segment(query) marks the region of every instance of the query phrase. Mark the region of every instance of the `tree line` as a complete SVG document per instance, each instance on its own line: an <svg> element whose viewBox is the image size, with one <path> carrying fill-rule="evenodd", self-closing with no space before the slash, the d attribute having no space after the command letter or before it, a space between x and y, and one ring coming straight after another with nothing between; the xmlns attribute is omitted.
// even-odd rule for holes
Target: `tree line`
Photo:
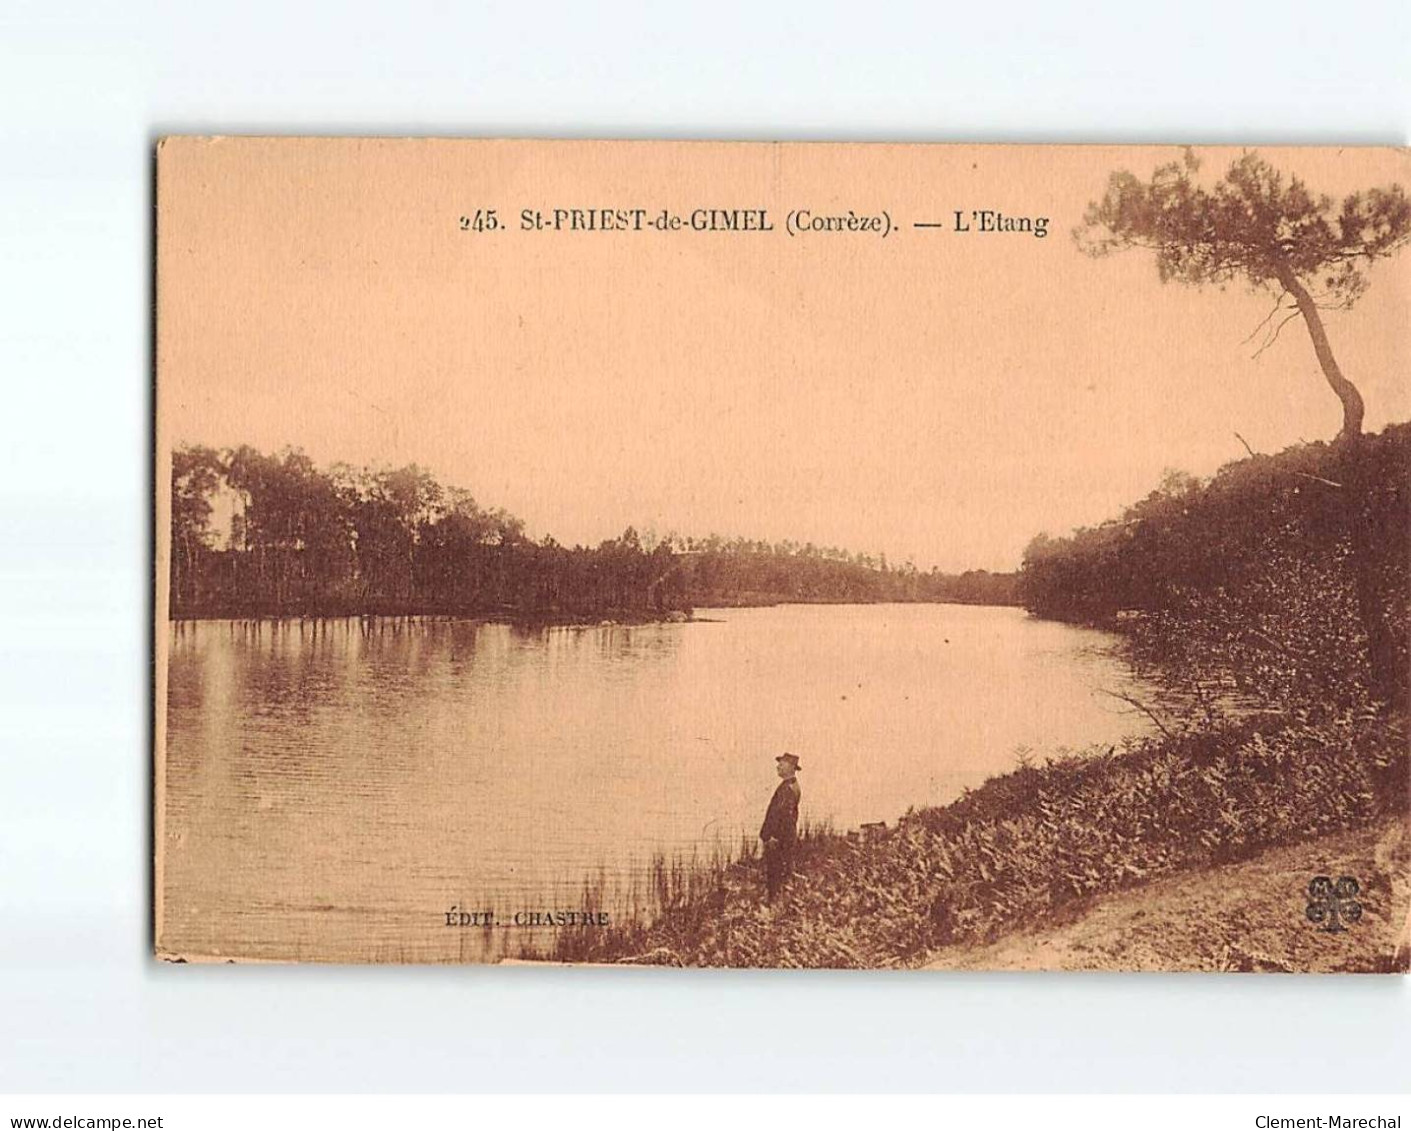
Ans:
<svg viewBox="0 0 1411 1131"><path fill-rule="evenodd" d="M1272 299L1271 308L1246 340L1262 337L1254 356L1273 346L1288 323L1302 321L1324 380L1341 407L1342 425L1332 445L1305 445L1273 460L1255 455L1206 486L1178 477L1114 523L1055 544L1038 540L1026 558L1026 604L1053 614L1092 618L1121 610L1146 612L1149 644L1185 670L1223 676L1264 696L1293 697L1300 709L1361 701L1407 708L1407 448L1405 428L1387 429L1378 439L1363 435L1365 404L1361 391L1337 360L1324 315L1352 308L1371 285L1371 268L1411 244L1411 199L1399 183L1369 187L1336 199L1272 165L1256 152L1243 152L1213 184L1201 181L1201 161L1188 148L1182 160L1160 165L1147 180L1121 169L1111 174L1104 195L1090 204L1074 236L1081 250L1096 258L1134 249L1153 256L1159 280L1200 288L1238 284Z"/></svg>
<svg viewBox="0 0 1411 1131"><path fill-rule="evenodd" d="M1399 424L1350 445L1344 442L1302 444L1275 455L1255 455L1227 465L1207 482L1178 472L1169 473L1157 489L1112 520L1060 538L1038 535L1025 550L1019 583L1022 602L1034 615L1122 628L1137 642L1140 655L1190 676L1249 692L1266 704L1341 706L1360 700L1406 705L1411 620L1411 424Z"/></svg>
<svg viewBox="0 0 1411 1131"><path fill-rule="evenodd" d="M530 539L521 520L502 509L482 507L466 490L445 485L417 465L383 470L338 463L323 471L298 449L268 455L248 446L222 450L196 445L174 450L171 486L171 615L175 617L400 614L488 615L530 620L647 618L686 613L699 606L810 602L944 601L1011 604L1017 602L1016 575L973 570L959 575L894 566L882 555L859 554L806 543L641 535L632 528L594 547L560 545L554 538Z"/></svg>

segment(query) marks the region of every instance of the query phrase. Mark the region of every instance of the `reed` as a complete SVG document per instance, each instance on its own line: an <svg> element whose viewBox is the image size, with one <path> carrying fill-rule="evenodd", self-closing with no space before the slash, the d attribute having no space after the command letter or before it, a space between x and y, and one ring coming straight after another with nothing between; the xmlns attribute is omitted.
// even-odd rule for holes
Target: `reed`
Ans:
<svg viewBox="0 0 1411 1131"><path fill-rule="evenodd" d="M1160 876L1246 858L1263 850L1367 823L1406 806L1407 744L1404 723L1395 717L1352 710L1313 722L1268 714L1218 722L1202 730L1181 732L1037 761L1034 757L947 805L911 811L889 827L859 832L809 826L799 841L796 875L774 909L763 906L763 882L754 846L744 842L731 852L653 858L649 867L625 880L600 875L581 889L586 906L610 911L611 925L559 930L548 945L526 955L561 961L710 966L884 967L913 964L940 947L986 942L1008 932L1035 927L1075 901L1141 884Z"/></svg>

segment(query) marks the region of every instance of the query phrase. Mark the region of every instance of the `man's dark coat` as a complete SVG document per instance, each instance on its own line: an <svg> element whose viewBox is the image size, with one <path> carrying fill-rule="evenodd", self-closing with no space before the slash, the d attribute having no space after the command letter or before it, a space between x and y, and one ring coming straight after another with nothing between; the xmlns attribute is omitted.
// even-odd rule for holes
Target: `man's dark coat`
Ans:
<svg viewBox="0 0 1411 1131"><path fill-rule="evenodd" d="M796 837L798 813L801 792L797 779L788 779L780 782L769 804L760 833L760 838L765 841L773 839L779 841L781 845L792 845Z"/></svg>

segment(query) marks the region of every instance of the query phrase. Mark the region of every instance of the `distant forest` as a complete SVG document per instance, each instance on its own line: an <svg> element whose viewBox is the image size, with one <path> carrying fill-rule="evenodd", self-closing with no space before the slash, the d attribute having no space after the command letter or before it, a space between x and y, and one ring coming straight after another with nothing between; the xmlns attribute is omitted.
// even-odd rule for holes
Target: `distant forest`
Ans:
<svg viewBox="0 0 1411 1131"><path fill-rule="evenodd" d="M783 603L953 602L975 604L1018 604L1018 575L974 570L956 575L890 564L886 558L805 544L721 538L644 537L632 529L595 547L565 547L552 538L528 539L522 521L502 509L482 507L466 490L444 485L416 465L386 471L338 464L322 471L298 449L267 455L247 446L223 450L185 445L173 453L171 492L171 615L175 617L308 616L375 614L483 615L522 620L647 619L687 613L698 607Z"/></svg>

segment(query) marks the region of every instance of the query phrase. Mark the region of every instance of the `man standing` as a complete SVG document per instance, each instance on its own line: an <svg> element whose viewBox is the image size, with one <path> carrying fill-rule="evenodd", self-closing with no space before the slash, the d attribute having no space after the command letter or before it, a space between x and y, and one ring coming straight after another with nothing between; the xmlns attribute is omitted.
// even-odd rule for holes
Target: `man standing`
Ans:
<svg viewBox="0 0 1411 1131"><path fill-rule="evenodd" d="M782 780L772 796L759 836L764 846L764 859L766 878L767 902L771 905L791 873L797 832L797 821L801 792L796 776L801 767L797 756L787 752L776 757L777 774Z"/></svg>

